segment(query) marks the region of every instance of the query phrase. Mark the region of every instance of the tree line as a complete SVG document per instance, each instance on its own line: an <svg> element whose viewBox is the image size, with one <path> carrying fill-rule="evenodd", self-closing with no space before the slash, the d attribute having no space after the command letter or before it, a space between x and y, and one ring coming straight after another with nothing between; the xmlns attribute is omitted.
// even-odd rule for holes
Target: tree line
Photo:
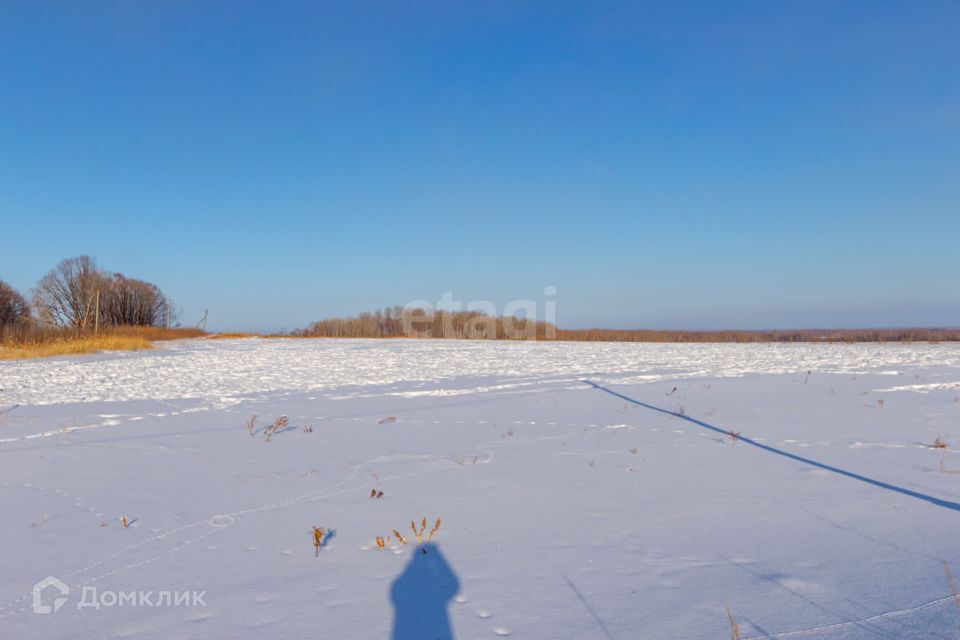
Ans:
<svg viewBox="0 0 960 640"><path fill-rule="evenodd" d="M479 312L430 311L394 306L353 316L320 320L290 334L296 337L377 338L518 339L577 341L677 343L685 342L762 343L783 342L925 342L960 341L960 329L940 328L917 328L805 330L711 331L640 330L595 328L587 329L560 329L550 323L510 317L485 315Z"/></svg>
<svg viewBox="0 0 960 640"><path fill-rule="evenodd" d="M80 256L63 260L40 279L32 290L29 299L0 279L0 337L11 333L45 329L67 331L79 334L122 326L147 327L173 327L177 315L171 299L155 284L101 269L94 257Z"/></svg>
<svg viewBox="0 0 960 640"><path fill-rule="evenodd" d="M418 308L411 309L400 306L394 306L372 312L366 312L350 317L333 318L314 322L304 329L294 331L290 335L298 337L399 338L403 337L420 338L475 339L553 339L556 328L550 323L509 316L493 316L474 311L429 311Z"/></svg>
<svg viewBox="0 0 960 640"><path fill-rule="evenodd" d="M755 330L678 331L668 330L626 330L594 328L596 329L557 330L557 339L570 341L639 342L675 343L797 343L820 342L830 343L883 342L951 342L960 341L960 329L944 328L836 329L772 330Z"/></svg>

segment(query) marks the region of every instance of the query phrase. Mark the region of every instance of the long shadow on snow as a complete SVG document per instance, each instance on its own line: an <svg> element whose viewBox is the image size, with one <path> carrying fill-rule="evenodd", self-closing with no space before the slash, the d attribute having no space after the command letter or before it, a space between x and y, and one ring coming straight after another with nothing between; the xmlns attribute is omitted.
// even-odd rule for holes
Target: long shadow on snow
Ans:
<svg viewBox="0 0 960 640"><path fill-rule="evenodd" d="M435 543L427 543L416 547L403 572L392 584L390 594L395 611L391 640L454 640L447 609L448 603L459 590L459 581Z"/></svg>
<svg viewBox="0 0 960 640"><path fill-rule="evenodd" d="M936 506L960 512L960 503L945 500L903 487L878 480L850 471L801 456L764 444L750 438L740 435L737 441L780 456L846 477L866 483L875 487L927 502ZM729 431L683 414L640 401L588 380L583 380L583 382L597 389L636 405L664 414L672 416L725 436L729 435Z"/></svg>

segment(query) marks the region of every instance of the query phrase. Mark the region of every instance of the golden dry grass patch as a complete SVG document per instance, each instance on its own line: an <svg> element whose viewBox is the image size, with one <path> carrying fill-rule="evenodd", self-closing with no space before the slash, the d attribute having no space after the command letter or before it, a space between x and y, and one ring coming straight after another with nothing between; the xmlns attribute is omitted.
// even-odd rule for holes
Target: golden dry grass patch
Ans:
<svg viewBox="0 0 960 640"><path fill-rule="evenodd" d="M32 359L64 355L72 355L96 353L100 351L113 350L132 351L148 349L152 347L151 341L143 337L133 336L91 336L82 338L62 339L38 343L17 343L0 346L0 360Z"/></svg>
<svg viewBox="0 0 960 640"><path fill-rule="evenodd" d="M151 349L153 341L193 338L205 335L202 331L195 329L144 327L114 327L100 333L76 335L63 330L31 331L9 337L0 343L0 360L32 359L56 356L89 354L104 351L133 351Z"/></svg>

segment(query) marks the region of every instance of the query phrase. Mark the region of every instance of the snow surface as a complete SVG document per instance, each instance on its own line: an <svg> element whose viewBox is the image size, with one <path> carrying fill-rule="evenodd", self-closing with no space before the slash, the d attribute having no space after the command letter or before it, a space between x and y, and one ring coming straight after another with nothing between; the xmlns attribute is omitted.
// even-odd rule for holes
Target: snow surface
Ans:
<svg viewBox="0 0 960 640"><path fill-rule="evenodd" d="M442 636L448 622L454 638L728 638L727 605L747 638L957 638L960 616L943 563L960 580L960 345L692 345L336 340L178 341L148 352L0 363L0 554L0 638L391 638L396 613L401 637ZM77 606L84 588L108 592L205 591L206 606ZM32 586L51 574L71 587L65 606L48 616L32 613ZM393 528L409 538L410 519L443 522L426 555L395 540ZM336 530L317 555L311 538L314 525ZM283 414L291 424L264 443L262 428ZM252 438L245 423L253 413L260 416ZM938 435L950 448L930 447ZM385 550L374 539L391 535Z"/></svg>

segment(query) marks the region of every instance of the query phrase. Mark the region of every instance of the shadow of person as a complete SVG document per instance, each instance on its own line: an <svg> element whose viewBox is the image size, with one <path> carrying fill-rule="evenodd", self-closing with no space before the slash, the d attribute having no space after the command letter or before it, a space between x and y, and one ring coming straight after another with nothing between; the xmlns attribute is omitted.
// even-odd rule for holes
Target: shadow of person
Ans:
<svg viewBox="0 0 960 640"><path fill-rule="evenodd" d="M454 640L447 609L448 603L459 590L459 581L437 546L431 543L416 547L403 572L391 585L390 595L394 610L394 622L391 640Z"/></svg>

